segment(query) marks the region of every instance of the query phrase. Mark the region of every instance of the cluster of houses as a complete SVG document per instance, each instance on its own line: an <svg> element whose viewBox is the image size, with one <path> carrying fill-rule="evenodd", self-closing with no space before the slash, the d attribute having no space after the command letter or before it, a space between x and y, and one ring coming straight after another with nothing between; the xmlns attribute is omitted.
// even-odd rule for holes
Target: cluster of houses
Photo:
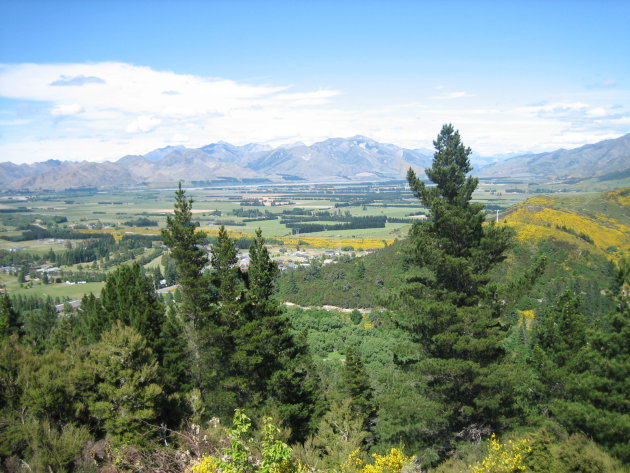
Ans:
<svg viewBox="0 0 630 473"><path fill-rule="evenodd" d="M277 263L280 270L295 269L309 267L312 263L316 261L321 264L325 265L338 263L339 257L352 254L352 251L333 250L329 250L321 252L314 252L298 251L291 252L283 248L279 254L271 257ZM249 253L245 250L239 250L238 255L238 266L243 270L247 270L250 263Z"/></svg>

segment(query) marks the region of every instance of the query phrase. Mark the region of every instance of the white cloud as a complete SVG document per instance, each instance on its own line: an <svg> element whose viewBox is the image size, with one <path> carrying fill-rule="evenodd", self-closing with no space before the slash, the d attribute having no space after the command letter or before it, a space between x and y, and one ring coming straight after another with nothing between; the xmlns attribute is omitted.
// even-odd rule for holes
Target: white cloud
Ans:
<svg viewBox="0 0 630 473"><path fill-rule="evenodd" d="M171 143L195 147L222 140L237 144L254 142L278 144L302 141L308 144L331 137L365 135L378 140L413 148L430 146L442 123L453 123L461 132L466 144L483 155L516 151L543 151L571 145L598 141L598 137L623 134L628 128L628 114L623 107L614 109L615 104L626 104L624 96L610 95L604 100L594 100L597 93L541 102L539 97L530 97L521 103L538 102L534 105L499 106L493 97L484 97L477 89L474 95L465 91L446 92L440 84L438 93L430 88L400 104L393 103L378 109L369 109L359 103L343 108L336 101L342 92L332 89L301 90L286 85L250 84L229 80L181 74L122 63L95 63L91 64L28 64L0 65L0 97L19 100L12 110L1 110L4 122L14 125L4 129L0 141L0 158L17 162L45 160L51 157L79 160L116 159L126 154L142 154ZM71 121L58 119L72 116Z"/></svg>
<svg viewBox="0 0 630 473"><path fill-rule="evenodd" d="M141 132L145 133L154 130L162 121L152 116L145 115L141 115L136 118L125 128L128 133L134 133Z"/></svg>
<svg viewBox="0 0 630 473"><path fill-rule="evenodd" d="M102 78L92 76L88 77L81 75L73 77L62 76L58 79L50 83L50 85L55 86L82 86L90 84L104 84L105 82Z"/></svg>
<svg viewBox="0 0 630 473"><path fill-rule="evenodd" d="M56 116L64 116L75 115L80 113L84 110L81 105L74 103L76 104L62 104L58 105L51 110L51 115Z"/></svg>

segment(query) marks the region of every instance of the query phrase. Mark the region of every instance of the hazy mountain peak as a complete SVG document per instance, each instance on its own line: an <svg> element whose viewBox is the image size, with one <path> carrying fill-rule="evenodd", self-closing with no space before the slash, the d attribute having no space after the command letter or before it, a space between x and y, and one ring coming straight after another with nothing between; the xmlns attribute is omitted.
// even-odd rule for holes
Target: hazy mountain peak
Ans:
<svg viewBox="0 0 630 473"><path fill-rule="evenodd" d="M142 183L214 180L230 177L240 179L260 178L273 180L342 181L404 179L408 168L413 167L421 177L431 164L433 151L423 149L413 150L378 142L362 135L357 135L350 138L332 138L307 146L300 142L274 148L255 143L239 146L224 142L210 144L198 149L190 149L183 146L167 146L143 155L127 155L112 163L72 162L53 160L27 165L15 165L11 163L0 163L0 184L13 189L63 189L69 187L112 187ZM500 162L490 164L497 157L483 157L475 154L471 157L479 175L488 177L519 176L557 177L586 177L601 176L601 179L617 178L630 172L630 134L622 137L576 148L532 155L517 156Z"/></svg>
<svg viewBox="0 0 630 473"><path fill-rule="evenodd" d="M186 147L179 145L175 146L168 146L154 150L144 155L144 158L150 161L159 161L165 156L169 154L173 151L186 149L184 148Z"/></svg>

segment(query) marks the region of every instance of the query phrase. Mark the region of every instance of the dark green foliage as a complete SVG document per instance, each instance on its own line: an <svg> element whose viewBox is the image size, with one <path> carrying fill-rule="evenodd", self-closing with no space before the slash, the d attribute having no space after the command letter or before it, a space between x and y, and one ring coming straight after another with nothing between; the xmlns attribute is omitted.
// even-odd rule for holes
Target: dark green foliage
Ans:
<svg viewBox="0 0 630 473"><path fill-rule="evenodd" d="M23 386L19 375L25 359L32 361L33 357L30 350L18 343L17 335L0 340L0 458L5 457L20 451L23 446L23 436L21 432L19 418L22 410L21 401Z"/></svg>
<svg viewBox="0 0 630 473"><path fill-rule="evenodd" d="M626 463L630 463L630 407L629 403L630 383L630 306L626 292L629 284L628 260L621 260L618 281L617 308L595 323L589 331L585 329L584 318L569 308L568 313L561 316L553 329L546 323L539 328L539 339L548 340L547 333L557 334L554 343L546 343L541 346L543 353L537 356L545 361L538 366L543 383L553 374L554 378L548 385L555 387L550 405L550 412L571 430L585 432Z"/></svg>
<svg viewBox="0 0 630 473"><path fill-rule="evenodd" d="M104 312L101 302L91 293L88 295L84 295L78 312L77 323L77 332L85 344L91 344L97 342L100 338L101 333L113 324L113 318L110 318L108 314Z"/></svg>
<svg viewBox="0 0 630 473"><path fill-rule="evenodd" d="M345 362L342 373L340 390L351 400L350 407L355 416L360 419L365 430L371 430L377 413L377 409L373 397L373 390L371 386L370 381L361 359L352 348L347 348Z"/></svg>
<svg viewBox="0 0 630 473"><path fill-rule="evenodd" d="M165 254L162 258L162 263L164 267L164 278L168 286L174 285L176 282L178 277L177 275L177 271L175 263L169 254Z"/></svg>
<svg viewBox="0 0 630 473"><path fill-rule="evenodd" d="M135 262L130 265L123 265L107 276L106 282L99 300L92 293L83 297L76 326L76 331L86 344L94 343L100 340L101 334L111 328L116 321L132 327L140 333L154 350L156 350L164 319L164 308L157 296L151 279L144 274L140 266Z"/></svg>
<svg viewBox="0 0 630 473"><path fill-rule="evenodd" d="M579 313L580 299L567 291L557 297L553 305L547 308L536 326L534 334L534 346L532 352L532 362L538 371L543 391L543 397L548 400L564 396L564 385L567 376L574 368L574 359L578 351L584 346L586 339L586 318Z"/></svg>
<svg viewBox="0 0 630 473"><path fill-rule="evenodd" d="M250 263L246 278L246 286L243 292L238 285L238 274L232 266L236 256L230 248L228 240L220 234L212 258L219 280L219 299L222 311L228 310L233 322L229 333L233 344L229 359L229 376L222 381L222 385L234 395L237 406L257 409L274 407L282 420L292 431L292 436L294 440L304 439L310 430L310 422L316 408L317 392L315 381L310 372L310 361L305 344L292 335L290 322L274 298L274 280L278 272L277 266L271 259L259 229L250 248ZM225 297L234 298L226 301Z"/></svg>
<svg viewBox="0 0 630 473"><path fill-rule="evenodd" d="M190 369L192 361L185 335L185 326L178 313L172 305L167 311L166 318L162 327L159 343L159 357L161 361L161 378L166 393L170 394L178 392L185 393L189 391L192 387L192 379Z"/></svg>
<svg viewBox="0 0 630 473"><path fill-rule="evenodd" d="M208 260L206 253L201 246L204 240L204 235L196 231L197 227L192 219L192 199L187 199L180 183L175 195L174 215L167 218L167 227L161 231L163 240L170 250L170 255L165 262L165 273L168 284L172 276L172 260L176 268L177 278L181 290L176 291L177 310L187 343L191 362L189 369L195 384L206 397L209 390L217 388L216 377L221 368L220 362L222 334L218 329L216 309L212 306L215 299L209 279L203 272ZM180 359L186 356L178 350L174 357ZM180 378L185 374L171 373L171 377ZM171 368L176 366L172 363Z"/></svg>
<svg viewBox="0 0 630 473"><path fill-rule="evenodd" d="M458 132L450 125L445 125L434 143L435 151L432 168L426 170L426 174L437 186L429 188L409 169L408 181L412 191L429 211L429 221L413 224L409 237L411 245L410 260L419 269L399 296L406 309L399 322L413 336L421 355L420 362L412 364L418 375L429 379L428 387L435 400L441 403L447 423L447 429L435 432L438 442L448 445L456 434L463 438L474 438L482 433L501 428L504 422L513 415L510 381L502 376L510 372L502 366L505 355L503 344L505 330L500 320L501 312L494 286L489 284L491 268L505 259L505 251L510 247L512 234L509 228L483 224L485 216L482 205L469 203L478 180L466 175L472 170L468 158L471 151L462 144Z"/></svg>
<svg viewBox="0 0 630 473"><path fill-rule="evenodd" d="M123 222L123 226L124 225L132 227L145 227L158 226L158 222L154 220L152 220L146 217L139 217L138 219Z"/></svg>
<svg viewBox="0 0 630 473"><path fill-rule="evenodd" d="M166 319L163 324L158 345L159 376L165 396L161 416L171 428L180 426L182 420L186 418L189 413L184 397L193 389L193 375L191 368L193 361L186 337L185 325L174 306L170 306L167 311Z"/></svg>
<svg viewBox="0 0 630 473"><path fill-rule="evenodd" d="M164 318L164 309L157 296L151 279L145 275L139 265L135 262L130 265L121 266L108 276L104 287L101 293L101 303L109 321L117 320L137 330L154 350L161 332L161 328ZM111 322L100 327L101 332L108 330L111 326Z"/></svg>
<svg viewBox="0 0 630 473"><path fill-rule="evenodd" d="M55 350L32 360L29 366L23 365L21 375L24 388L21 400L21 404L31 416L40 420L49 419L58 422L71 422L78 417L82 417L81 413L85 410L85 399L77 398L71 394L81 384L78 379L80 377L75 370L77 363L81 366L82 360L73 353L62 353ZM81 397L87 393L80 392Z"/></svg>
<svg viewBox="0 0 630 473"><path fill-rule="evenodd" d="M0 340L20 332L19 315L15 309L14 309L7 292L0 297Z"/></svg>
<svg viewBox="0 0 630 473"><path fill-rule="evenodd" d="M256 237L249 249L250 261L248 272L248 302L254 306L265 309L267 304L272 304L277 307L275 301L270 301L270 298L275 291L274 282L279 273L277 264L271 260L260 229L256 230Z"/></svg>
<svg viewBox="0 0 630 473"><path fill-rule="evenodd" d="M147 445L155 435L158 418L157 406L161 403L162 389L158 384L158 368L155 357L141 335L132 328L117 322L111 329L103 334L101 341L91 349L89 362L97 377L96 389L89 402L90 413L99 423L114 445L130 444L140 446Z"/></svg>
<svg viewBox="0 0 630 473"><path fill-rule="evenodd" d="M41 353L46 349L46 345L50 335L58 321L58 313L52 300L49 296L37 309L27 312L25 317L23 329L24 335L24 341L32 345L37 352Z"/></svg>
<svg viewBox="0 0 630 473"><path fill-rule="evenodd" d="M175 194L174 215L167 217L166 229L162 229L162 241L169 247L171 256L175 262L178 276L178 281L182 288L183 296L181 311L195 329L199 326L204 310L207 306L207 286L206 281L202 274L204 268L208 262L206 254L201 247L205 235L196 231L197 228L192 219L192 199L186 199L185 192L181 187L181 182Z"/></svg>
<svg viewBox="0 0 630 473"><path fill-rule="evenodd" d="M220 308L222 323L231 329L237 327L242 318L242 308L244 301L242 292L244 288L243 275L237 265L237 250L234 244L234 240L228 236L224 226L220 226L217 242L213 245L211 253L211 262L213 270L212 277L212 281L217 290L218 301Z"/></svg>

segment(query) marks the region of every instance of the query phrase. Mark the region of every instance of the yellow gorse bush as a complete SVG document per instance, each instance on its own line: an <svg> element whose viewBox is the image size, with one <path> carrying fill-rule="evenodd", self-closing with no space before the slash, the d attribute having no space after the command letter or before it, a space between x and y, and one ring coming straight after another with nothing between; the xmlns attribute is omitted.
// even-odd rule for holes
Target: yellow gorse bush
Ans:
<svg viewBox="0 0 630 473"><path fill-rule="evenodd" d="M536 317L535 310L531 309L526 310L516 310L520 317L518 321L519 328L524 326L526 330L531 330L533 325L534 320Z"/></svg>
<svg viewBox="0 0 630 473"><path fill-rule="evenodd" d="M610 200L613 200L622 205L626 206L630 206L630 187L626 187L624 188L618 189L605 194L605 197Z"/></svg>
<svg viewBox="0 0 630 473"><path fill-rule="evenodd" d="M395 239L363 238L335 238L313 237L302 237L298 238L292 237L276 237L275 239L282 241L288 245L297 246L300 241L312 247L317 248L335 249L347 246L351 246L355 249L361 248L364 249L379 249L384 247L393 243Z"/></svg>
<svg viewBox="0 0 630 473"><path fill-rule="evenodd" d="M517 238L523 241L535 241L545 239L552 239L569 242L589 250L594 250L614 259L630 250L630 227L619 222L609 217L587 217L568 210L560 210L543 206L548 198L536 197L527 201L504 219L505 223L515 228L517 234ZM592 240L592 244L579 237L581 233ZM610 248L618 250L611 253Z"/></svg>
<svg viewBox="0 0 630 473"><path fill-rule="evenodd" d="M523 439L516 441L509 440L508 442L504 443L499 442L494 433L488 441L488 453L484 459L471 467L471 473L514 473L528 471L524 463L526 455L532 451L529 439Z"/></svg>
<svg viewBox="0 0 630 473"><path fill-rule="evenodd" d="M372 454L374 460L373 463L367 463L359 457L359 449L352 452L346 462L342 467L343 473L400 473L404 465L412 461L414 457L407 457L400 449L392 448L386 455Z"/></svg>
<svg viewBox="0 0 630 473"><path fill-rule="evenodd" d="M191 467L191 473L214 473L218 471L219 466L216 459L210 456L204 456L201 461L197 464Z"/></svg>

